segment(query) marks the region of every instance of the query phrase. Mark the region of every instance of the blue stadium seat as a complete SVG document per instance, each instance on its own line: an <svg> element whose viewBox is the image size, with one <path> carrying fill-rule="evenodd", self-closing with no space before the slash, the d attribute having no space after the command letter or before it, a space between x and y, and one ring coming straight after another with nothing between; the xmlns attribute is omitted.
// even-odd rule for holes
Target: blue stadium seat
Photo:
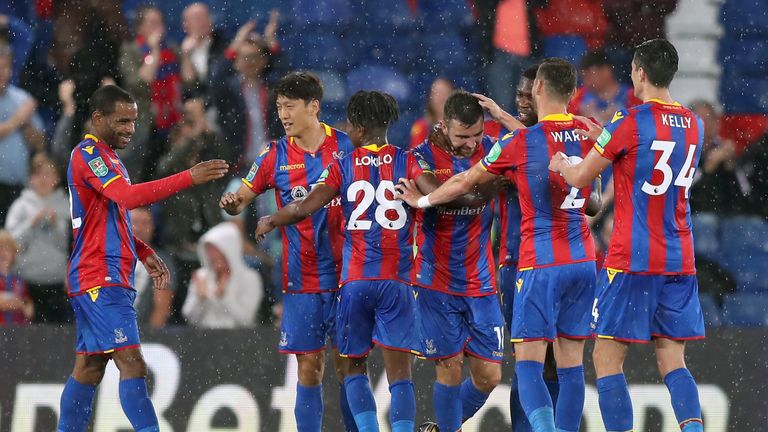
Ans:
<svg viewBox="0 0 768 432"><path fill-rule="evenodd" d="M421 69L430 71L433 75L454 74L470 73L474 66L474 55L467 50L464 38L456 33L448 33L450 34L432 35L426 35L423 39L425 53L423 59Z"/></svg>
<svg viewBox="0 0 768 432"><path fill-rule="evenodd" d="M313 71L320 79L323 85L323 103L338 103L345 104L347 100L346 83L343 77L334 71L328 70L322 71Z"/></svg>
<svg viewBox="0 0 768 432"><path fill-rule="evenodd" d="M768 252L768 223L762 218L758 216L733 216L735 217L724 218L720 224L723 247L729 251L736 251L750 249L756 249Z"/></svg>
<svg viewBox="0 0 768 432"><path fill-rule="evenodd" d="M370 31L372 29L377 32L386 32L388 28L401 29L411 29L417 26L419 22L419 15L417 11L412 11L409 6L407 0L369 1L358 2L354 8L354 13L358 20L362 19L366 28Z"/></svg>
<svg viewBox="0 0 768 432"><path fill-rule="evenodd" d="M768 0L756 0L744 1L730 0L723 3L720 14L720 19L727 33L742 34L757 34L768 35L768 8Z"/></svg>
<svg viewBox="0 0 768 432"><path fill-rule="evenodd" d="M725 108L726 113L768 113L768 79L764 78L742 76L737 69L726 67L721 77L720 98L722 103Z"/></svg>
<svg viewBox="0 0 768 432"><path fill-rule="evenodd" d="M326 69L347 70L349 66L349 59L346 53L345 45L341 38L335 34L308 27L306 28L294 28L283 38L283 46L294 67L298 69Z"/></svg>
<svg viewBox="0 0 768 432"><path fill-rule="evenodd" d="M701 255L711 259L716 259L720 251L719 220L717 216L713 214L692 215L694 243L694 247L696 255Z"/></svg>
<svg viewBox="0 0 768 432"><path fill-rule="evenodd" d="M466 0L419 0L419 7L423 15L425 29L430 32L438 30L443 32L446 29L464 27L470 26L474 21L473 17Z"/></svg>
<svg viewBox="0 0 768 432"><path fill-rule="evenodd" d="M738 290L744 292L768 292L768 246L768 223L759 217L747 216L737 216L721 220L720 226L721 238L720 261L723 266L734 275L738 285ZM694 225L694 235L697 229Z"/></svg>
<svg viewBox="0 0 768 432"><path fill-rule="evenodd" d="M346 121L346 101L341 102L324 102L321 107L320 119L327 124L333 126L339 123Z"/></svg>
<svg viewBox="0 0 768 432"><path fill-rule="evenodd" d="M389 29L387 33L371 33L363 32L361 37L351 43L359 46L354 49L360 49L360 64L379 63L392 65L403 71L410 71L417 67L424 55L423 47L420 41L418 32L404 29Z"/></svg>
<svg viewBox="0 0 768 432"><path fill-rule="evenodd" d="M721 326L723 322L720 309L714 297L710 294L700 294L699 299L704 318L705 326Z"/></svg>
<svg viewBox="0 0 768 432"><path fill-rule="evenodd" d="M571 35L557 35L557 36L542 37L543 53L543 57L559 57L564 58L575 64L579 64L582 57L587 51L587 47L585 39L581 36Z"/></svg>
<svg viewBox="0 0 768 432"><path fill-rule="evenodd" d="M720 46L719 57L723 65L736 71L743 76L765 77L768 71L768 36L760 36L747 38L741 37L725 37L721 39Z"/></svg>
<svg viewBox="0 0 768 432"><path fill-rule="evenodd" d="M410 86L406 77L400 72L388 66L378 65L365 65L348 72L347 77L347 82L348 92L350 96L355 92L362 89L371 90L378 90L386 92L390 94L400 103L409 100L411 93Z"/></svg>
<svg viewBox="0 0 768 432"><path fill-rule="evenodd" d="M723 317L725 324L733 326L768 326L768 295L764 294L740 293L725 296L723 307Z"/></svg>
<svg viewBox="0 0 768 432"><path fill-rule="evenodd" d="M290 12L286 17L297 25L319 25L324 27L330 31L344 27L353 20L354 14L351 0L292 0Z"/></svg>

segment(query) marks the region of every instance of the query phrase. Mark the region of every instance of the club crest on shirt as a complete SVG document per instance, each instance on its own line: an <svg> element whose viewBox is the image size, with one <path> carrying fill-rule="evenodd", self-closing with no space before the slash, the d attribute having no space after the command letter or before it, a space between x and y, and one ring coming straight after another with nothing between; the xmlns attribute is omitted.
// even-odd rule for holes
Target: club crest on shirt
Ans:
<svg viewBox="0 0 768 432"><path fill-rule="evenodd" d="M491 149L485 159L487 163L492 163L496 161L500 155L501 153L501 148L498 142L491 148Z"/></svg>
<svg viewBox="0 0 768 432"><path fill-rule="evenodd" d="M106 165L101 157L98 157L88 162L88 164L94 174L98 177L103 177L108 173L108 169Z"/></svg>
<svg viewBox="0 0 768 432"><path fill-rule="evenodd" d="M259 166L255 163L253 163L246 177L246 180L250 182L254 179L258 171Z"/></svg>
<svg viewBox="0 0 768 432"><path fill-rule="evenodd" d="M426 354L432 355L437 353L437 351L434 345L434 343L433 339L427 339L426 341L425 339L426 350Z"/></svg>
<svg viewBox="0 0 768 432"><path fill-rule="evenodd" d="M418 159L418 163L421 169L424 170L431 170L431 168L429 164L426 160L422 159Z"/></svg>
<svg viewBox="0 0 768 432"><path fill-rule="evenodd" d="M124 331L122 328L116 328L118 329L114 329L115 339L115 343L119 344L127 342L128 340L127 336L125 336Z"/></svg>
<svg viewBox="0 0 768 432"><path fill-rule="evenodd" d="M299 200L303 199L307 196L308 192L306 188L305 187L300 185L301 186L295 186L295 187L291 189L291 196L293 200Z"/></svg>

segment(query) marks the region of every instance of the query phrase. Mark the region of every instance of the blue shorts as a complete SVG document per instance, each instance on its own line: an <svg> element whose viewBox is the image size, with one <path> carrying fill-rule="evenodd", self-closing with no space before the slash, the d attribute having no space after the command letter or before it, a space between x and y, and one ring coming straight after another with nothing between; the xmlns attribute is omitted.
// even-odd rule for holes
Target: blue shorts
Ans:
<svg viewBox="0 0 768 432"><path fill-rule="evenodd" d="M342 285L336 325L339 354L349 357L358 358L366 356L376 344L388 349L409 352L417 354L423 351L421 326L417 314L414 289L401 281L383 280L355 280Z"/></svg>
<svg viewBox="0 0 768 432"><path fill-rule="evenodd" d="M503 359L504 347L504 323L498 298L496 294L479 297L468 297L449 294L417 286L416 291L418 295L416 301L422 321L424 334L424 354L428 359L437 360L452 357L462 352L492 362L500 363Z"/></svg>
<svg viewBox="0 0 768 432"><path fill-rule="evenodd" d="M511 342L518 342L541 340L553 341L557 336L573 339L585 339L591 337L590 321L596 281L594 262L591 261L519 271L515 283L514 307L511 328Z"/></svg>
<svg viewBox="0 0 768 432"><path fill-rule="evenodd" d="M279 346L279 352L285 354L306 354L325 350L327 340L335 347L335 325L338 291L316 293L298 293L284 292L282 302L283 308Z"/></svg>
<svg viewBox="0 0 768 432"><path fill-rule="evenodd" d="M107 287L91 290L86 293L70 298L70 303L73 309L75 318L77 338L76 349L76 354L106 354L118 350L139 347L140 343L136 313L133 305L136 295L136 290L121 287Z"/></svg>
<svg viewBox="0 0 768 432"><path fill-rule="evenodd" d="M645 275L626 273L613 270L602 270L600 276L592 313L594 333L600 338L614 339L624 342L634 342L645 343L656 337L678 340L691 340L705 338L705 332L703 316L698 296L698 283L695 275Z"/></svg>
<svg viewBox="0 0 768 432"><path fill-rule="evenodd" d="M511 327L513 311L515 284L517 274L517 270L516 266L509 266L505 265L500 268L498 273L499 285L499 290L501 294L500 300L502 307L502 311L506 326L507 334L511 334Z"/></svg>

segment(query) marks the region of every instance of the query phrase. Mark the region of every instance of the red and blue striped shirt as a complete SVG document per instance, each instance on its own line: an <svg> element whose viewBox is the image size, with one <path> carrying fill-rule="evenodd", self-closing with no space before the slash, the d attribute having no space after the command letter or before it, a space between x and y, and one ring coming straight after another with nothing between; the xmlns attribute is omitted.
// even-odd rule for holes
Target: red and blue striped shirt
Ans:
<svg viewBox="0 0 768 432"><path fill-rule="evenodd" d="M341 266L341 250L343 243L342 229L343 217L339 201L334 199L329 205L296 224L282 227L283 256L282 263L284 292L301 293L313 293L338 289L338 279ZM274 188L277 205L279 209L295 200L305 198L328 164L352 152L353 146L346 134L322 123L327 136L316 152L310 153L299 147L291 137L285 137L269 145L255 161L243 182L257 195Z"/></svg>
<svg viewBox="0 0 768 432"><path fill-rule="evenodd" d="M592 142L574 132L577 127L571 115L556 114L545 117L532 127L517 130L501 139L481 162L487 171L499 175L511 170L511 177L517 189L522 214L520 256L518 265L520 269L543 267L595 260L594 243L587 225L584 210L592 188L577 189L567 185L561 175L549 171L548 167L551 157L557 152L561 152L576 160L583 158L592 147Z"/></svg>
<svg viewBox="0 0 768 432"><path fill-rule="evenodd" d="M656 274L695 274L694 253L689 201L689 191L701 154L703 142L703 125L701 120L688 109L678 104L667 104L655 99L634 108L617 112L605 129L612 134L610 140L603 145L595 144L595 150L613 162L615 193L615 207L614 228L605 264L607 268L635 273Z"/></svg>
<svg viewBox="0 0 768 432"><path fill-rule="evenodd" d="M339 191L345 219L343 262L341 283L357 280L398 280L410 284L410 273L413 262L413 210L406 206L403 201L395 199L395 186L401 178L416 179L425 172L431 172L430 166L418 156L388 144L380 146L374 144L355 149L353 153L331 164L319 181Z"/></svg>
<svg viewBox="0 0 768 432"><path fill-rule="evenodd" d="M410 281L419 286L450 294L475 297L496 294L495 272L491 238L494 209L494 200L480 207L468 207L454 208L442 206L417 211L417 253ZM495 143L492 139L486 135L471 157L465 158L457 157L427 141L412 150L417 153L430 165L438 179L444 182L452 176L468 170L485 156Z"/></svg>

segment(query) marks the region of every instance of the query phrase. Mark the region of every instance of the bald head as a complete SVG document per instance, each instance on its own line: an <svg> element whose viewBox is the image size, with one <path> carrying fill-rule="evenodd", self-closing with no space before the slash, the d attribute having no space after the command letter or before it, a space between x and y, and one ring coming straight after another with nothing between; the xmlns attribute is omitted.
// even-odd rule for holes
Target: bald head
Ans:
<svg viewBox="0 0 768 432"><path fill-rule="evenodd" d="M184 9L182 17L183 17L183 29L188 36L206 37L212 33L212 24L209 10L207 5L200 2L190 4Z"/></svg>

